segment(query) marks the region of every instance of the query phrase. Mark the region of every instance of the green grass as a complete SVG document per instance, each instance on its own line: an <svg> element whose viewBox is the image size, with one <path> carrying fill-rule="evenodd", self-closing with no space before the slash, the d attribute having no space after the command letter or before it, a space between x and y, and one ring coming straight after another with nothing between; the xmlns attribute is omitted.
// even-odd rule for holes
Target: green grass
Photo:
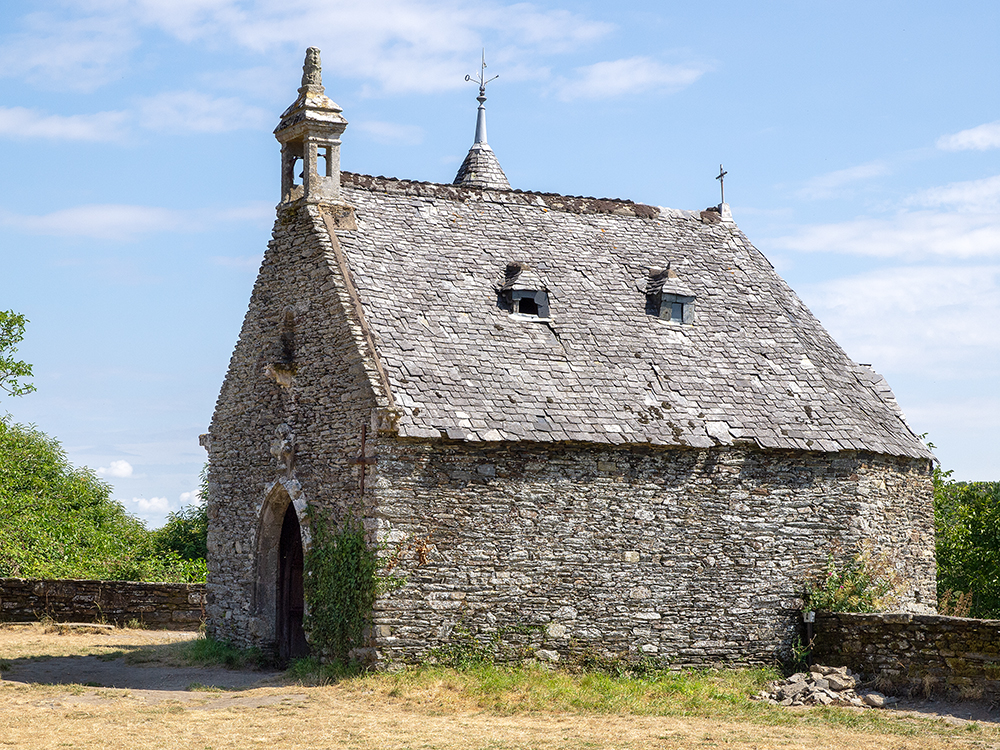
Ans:
<svg viewBox="0 0 1000 750"><path fill-rule="evenodd" d="M771 706L750 700L750 696L760 691L767 682L780 676L771 669L756 669L721 671L663 671L635 676L590 671L574 672L531 666L504 667L491 664L462 670L427 666L394 674L369 676L362 679L386 684L390 692L402 695L434 686L472 699L479 708L500 714L529 713L555 711L577 713L656 715L745 715L769 712Z"/></svg>
<svg viewBox="0 0 1000 750"><path fill-rule="evenodd" d="M308 686L333 685L343 690L417 705L434 713L471 710L506 716L522 714L589 714L685 717L736 721L768 726L834 728L897 736L950 735L959 732L939 720L897 717L884 711L832 706L793 710L751 699L771 681L782 678L778 669L758 668L723 670L677 670L644 668L633 674L617 669L588 669L578 666L555 668L535 664L511 666L487 663L461 668L432 665L410 666L395 672L366 672L359 664L320 664L315 658L292 661L285 675L289 680ZM255 669L274 665L258 649L244 650L205 637L186 644L188 663ZM1000 740L1000 731L963 729L963 734L978 733Z"/></svg>
<svg viewBox="0 0 1000 750"><path fill-rule="evenodd" d="M537 665L504 666L487 664L462 669L426 665L408 668L395 673L366 673L348 665L319 665L313 660L299 660L288 670L288 676L306 685L333 684L349 691L414 703L438 713L466 710L476 710L504 716L546 713L663 716L737 721L769 726L835 728L906 737L929 734L948 734L956 731L933 719L900 718L885 712L833 706L793 710L750 699L770 681L782 677L777 670L765 668L724 670L649 671L634 675L572 669L552 669ZM989 732L1000 740L1000 732Z"/></svg>
<svg viewBox="0 0 1000 750"><path fill-rule="evenodd" d="M334 684L354 678L359 678L365 676L365 671L362 665L356 662L348 663L341 662L321 663L314 657L293 660L290 664L286 673L292 679L305 685L313 686Z"/></svg>
<svg viewBox="0 0 1000 750"><path fill-rule="evenodd" d="M275 666L273 657L258 648L245 649L237 647L225 642L206 637L200 637L185 644L183 655L188 663L198 666L222 666L232 669L267 669Z"/></svg>

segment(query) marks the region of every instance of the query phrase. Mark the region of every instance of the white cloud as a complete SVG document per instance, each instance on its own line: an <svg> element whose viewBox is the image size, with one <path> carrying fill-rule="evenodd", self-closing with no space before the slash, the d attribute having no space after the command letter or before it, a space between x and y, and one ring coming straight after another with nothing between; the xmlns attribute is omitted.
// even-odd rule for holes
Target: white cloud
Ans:
<svg viewBox="0 0 1000 750"><path fill-rule="evenodd" d="M234 47L274 59L276 53L292 52L298 57L309 44L323 48L326 70L372 82L378 90L389 92L430 92L460 87L485 45L495 60L516 60L538 69L537 57L566 52L607 34L614 27L567 10L539 8L530 4L464 0L323 0L82 0L66 1L58 13L23 16L23 29L0 46L0 63L6 63L6 73L49 81L54 87L91 88L129 73L128 58L145 28L156 28L187 44L200 43L216 48Z"/></svg>
<svg viewBox="0 0 1000 750"><path fill-rule="evenodd" d="M957 182L920 192L908 199L908 204L926 207L948 207L964 212L991 213L1000 213L1000 175L972 181Z"/></svg>
<svg viewBox="0 0 1000 750"><path fill-rule="evenodd" d="M133 474L133 467L126 460L115 460L110 463L108 467L99 467L95 472L100 476L119 478L131 477Z"/></svg>
<svg viewBox="0 0 1000 750"><path fill-rule="evenodd" d="M142 126L150 130L176 133L193 132L219 133L246 128L258 128L272 120L271 114L260 108L248 105L236 98L216 98L194 91L164 92L139 102L139 120Z"/></svg>
<svg viewBox="0 0 1000 750"><path fill-rule="evenodd" d="M930 265L883 269L866 274L800 287L799 293L836 339L856 360L873 363L876 368L907 370L925 377L987 377L1000 374L1000 264L954 267Z"/></svg>
<svg viewBox="0 0 1000 750"><path fill-rule="evenodd" d="M352 127L362 132L375 142L390 145L418 145L423 141L424 130L418 126L379 121L361 121L356 123L352 123Z"/></svg>
<svg viewBox="0 0 1000 750"><path fill-rule="evenodd" d="M806 252L830 252L879 257L896 257L917 259L935 256L950 258L971 258L1000 257L1000 213L982 215L926 211L904 212L887 219L860 219L839 223L805 226L794 234L774 239L770 244L778 248Z"/></svg>
<svg viewBox="0 0 1000 750"><path fill-rule="evenodd" d="M88 92L123 75L128 70L127 57L139 44L135 26L116 4L78 3L80 13L74 13L71 2L54 13L36 12L22 16L22 30L0 37L0 76L23 76L33 83L45 88Z"/></svg>
<svg viewBox="0 0 1000 750"><path fill-rule="evenodd" d="M165 514L170 511L170 503L166 497L153 497L148 499L144 498L134 498L124 501L127 506L131 505L138 509L139 513Z"/></svg>
<svg viewBox="0 0 1000 750"><path fill-rule="evenodd" d="M220 222L269 221L274 211L259 201L242 206L188 210L179 210L156 207L115 204L100 204L77 206L40 215L24 215L0 210L0 225L30 234L130 241L143 234L166 232L198 232L217 227Z"/></svg>
<svg viewBox="0 0 1000 750"><path fill-rule="evenodd" d="M0 107L0 135L20 139L34 139L41 138L68 141L112 141L119 140L124 136L127 114L123 112L104 112L86 115L52 115L21 107Z"/></svg>
<svg viewBox="0 0 1000 750"><path fill-rule="evenodd" d="M968 150L986 150L1000 148L1000 120L999 120L938 138L937 145L939 149L951 151Z"/></svg>
<svg viewBox="0 0 1000 750"><path fill-rule="evenodd" d="M41 215L19 215L0 212L0 223L31 234L87 237L101 239L129 240L140 234L176 230L184 227L184 213L162 208L130 205L108 204L78 206Z"/></svg>
<svg viewBox="0 0 1000 750"><path fill-rule="evenodd" d="M850 184L884 175L889 172L889 167L883 162L877 161L832 172L812 178L798 192L801 197L808 199L822 199L832 197L842 188Z"/></svg>
<svg viewBox="0 0 1000 750"><path fill-rule="evenodd" d="M180 495L180 502L181 506L191 505L189 504L199 505L203 504L204 500L201 496L199 490L191 490L193 491L183 492Z"/></svg>
<svg viewBox="0 0 1000 750"><path fill-rule="evenodd" d="M639 56L620 60L600 62L576 69L574 78L556 81L557 96L563 100L608 98L654 90L673 92L692 84L707 71L707 67L690 64L686 65L670 65L661 63L651 58Z"/></svg>

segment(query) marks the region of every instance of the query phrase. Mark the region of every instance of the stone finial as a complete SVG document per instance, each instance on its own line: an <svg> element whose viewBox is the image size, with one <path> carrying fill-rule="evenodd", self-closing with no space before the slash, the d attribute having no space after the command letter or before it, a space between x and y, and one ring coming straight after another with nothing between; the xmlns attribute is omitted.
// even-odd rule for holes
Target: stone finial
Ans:
<svg viewBox="0 0 1000 750"><path fill-rule="evenodd" d="M301 84L302 87L318 87L322 90L322 73L321 66L320 49L316 47L309 47L306 51Z"/></svg>

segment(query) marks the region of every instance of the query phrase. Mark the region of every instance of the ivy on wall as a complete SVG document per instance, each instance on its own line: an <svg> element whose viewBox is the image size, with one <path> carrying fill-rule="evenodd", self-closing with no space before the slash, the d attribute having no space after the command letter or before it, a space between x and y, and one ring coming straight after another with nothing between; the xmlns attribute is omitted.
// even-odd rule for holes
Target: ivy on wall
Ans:
<svg viewBox="0 0 1000 750"><path fill-rule="evenodd" d="M351 650L364 645L364 634L378 590L378 552L367 544L362 522L349 516L340 524L334 523L327 514L311 507L312 546L304 558L304 593L309 609L304 625L314 650L323 658L347 662Z"/></svg>

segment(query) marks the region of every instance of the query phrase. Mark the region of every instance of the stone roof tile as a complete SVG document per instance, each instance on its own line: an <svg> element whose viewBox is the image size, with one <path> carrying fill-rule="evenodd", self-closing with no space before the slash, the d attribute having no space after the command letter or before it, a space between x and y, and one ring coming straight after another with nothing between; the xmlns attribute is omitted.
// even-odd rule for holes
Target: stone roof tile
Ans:
<svg viewBox="0 0 1000 750"><path fill-rule="evenodd" d="M623 201L418 183L342 173L342 196L354 206L358 229L338 231L371 329L377 338L394 399L403 413L398 425L401 437L427 437L444 431L456 440L490 439L668 444L701 447L750 440L763 447L804 450L869 450L887 454L930 457L928 450L908 427L884 378L850 360L761 254L732 222L705 224L696 212L661 209ZM644 288L650 269L667 267L694 299L694 323L681 325L646 314ZM547 288L551 322L513 315L504 307L502 286L509 263L527 264Z"/></svg>

